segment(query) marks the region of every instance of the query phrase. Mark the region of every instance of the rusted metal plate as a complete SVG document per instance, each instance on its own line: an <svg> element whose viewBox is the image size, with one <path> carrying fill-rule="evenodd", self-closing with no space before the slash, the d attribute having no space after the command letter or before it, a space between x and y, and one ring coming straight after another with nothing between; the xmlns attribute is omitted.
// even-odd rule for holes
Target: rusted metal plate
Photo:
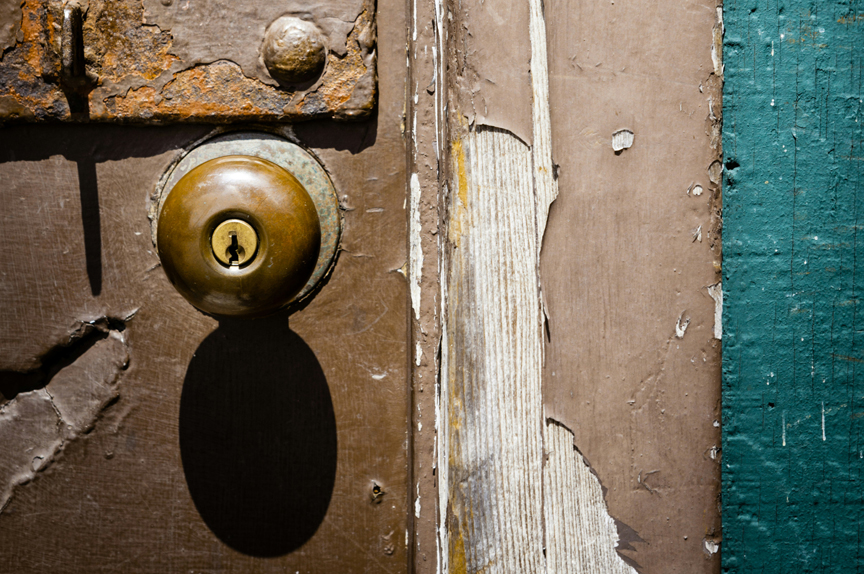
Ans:
<svg viewBox="0 0 864 574"><path fill-rule="evenodd" d="M241 121L293 121L321 118L350 119L366 117L373 111L377 96L375 7L373 0L333 0L269 2L263 0L241 3L217 0L80 0L82 23L79 34L83 49L81 58L89 81L71 82L63 67L64 21L64 9L70 5L62 0L0 0L0 50L0 121L101 121L159 123L190 121L222 122ZM326 48L326 62L318 77L302 83L281 83L271 77L261 52L267 26L285 15L315 24Z"/></svg>

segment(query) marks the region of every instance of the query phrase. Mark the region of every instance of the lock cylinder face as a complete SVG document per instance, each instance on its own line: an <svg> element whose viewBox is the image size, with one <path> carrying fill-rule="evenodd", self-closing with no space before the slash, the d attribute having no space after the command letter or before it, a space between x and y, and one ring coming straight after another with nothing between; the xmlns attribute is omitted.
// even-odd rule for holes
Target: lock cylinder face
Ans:
<svg viewBox="0 0 864 574"><path fill-rule="evenodd" d="M270 161L252 156L230 155L209 160L192 169L178 181L168 193L159 212L156 238L159 256L169 280L186 299L200 310L217 315L238 316L261 316L272 312L288 304L309 281L318 261L322 238L321 227L315 204L302 184L289 171Z"/></svg>

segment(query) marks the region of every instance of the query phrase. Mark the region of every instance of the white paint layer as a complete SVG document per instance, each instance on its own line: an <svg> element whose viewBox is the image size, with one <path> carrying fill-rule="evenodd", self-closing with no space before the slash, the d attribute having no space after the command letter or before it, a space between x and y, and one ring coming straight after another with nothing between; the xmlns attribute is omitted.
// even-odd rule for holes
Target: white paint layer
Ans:
<svg viewBox="0 0 864 574"><path fill-rule="evenodd" d="M632 146L634 142L634 133L626 128L613 133L612 138L612 147L615 152L619 152Z"/></svg>
<svg viewBox="0 0 864 574"><path fill-rule="evenodd" d="M557 501L547 501L544 514L546 530L547 574L593 573L600 574L636 574L635 570L627 564L617 553L618 536L616 524L607 511L600 482L574 447L572 434L567 428L549 420L545 425L544 439L547 458L544 468L544 492L557 494Z"/></svg>
<svg viewBox="0 0 864 574"><path fill-rule="evenodd" d="M689 317L685 318L683 311L679 316L675 328L675 333L677 338L682 339L684 336L688 327L691 321Z"/></svg>
<svg viewBox="0 0 864 574"><path fill-rule="evenodd" d="M421 195L421 190L418 175L413 173L410 179L410 206L409 241L410 247L409 278L411 301L415 319L419 319L421 292L420 284L422 277L423 255L421 240L421 226L419 206Z"/></svg>
<svg viewBox="0 0 864 574"><path fill-rule="evenodd" d="M722 281L707 287L709 295L711 296L715 303L714 325L713 334L714 338L720 340L722 339L722 332L723 300Z"/></svg>

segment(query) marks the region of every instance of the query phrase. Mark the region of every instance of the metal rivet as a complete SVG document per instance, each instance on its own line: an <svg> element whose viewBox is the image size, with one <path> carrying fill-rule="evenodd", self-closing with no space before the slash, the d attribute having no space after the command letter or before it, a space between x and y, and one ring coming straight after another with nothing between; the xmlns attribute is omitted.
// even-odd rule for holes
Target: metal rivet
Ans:
<svg viewBox="0 0 864 574"><path fill-rule="evenodd" d="M264 62L271 76L278 81L285 83L296 83L307 82L316 78L322 72L327 55L323 33L312 23L292 16L283 16L272 23L266 31L261 51Z"/></svg>
<svg viewBox="0 0 864 574"><path fill-rule="evenodd" d="M231 267L244 265L252 260L257 252L258 240L257 233L251 225L244 221L237 219L229 219L218 225L211 236L211 244L215 257L223 264Z"/></svg>

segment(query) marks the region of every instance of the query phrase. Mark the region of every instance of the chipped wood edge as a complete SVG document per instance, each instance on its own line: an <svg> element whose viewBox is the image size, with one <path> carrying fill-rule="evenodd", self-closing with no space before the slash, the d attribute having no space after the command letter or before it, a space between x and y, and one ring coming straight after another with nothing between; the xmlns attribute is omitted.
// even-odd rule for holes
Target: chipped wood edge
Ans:
<svg viewBox="0 0 864 574"><path fill-rule="evenodd" d="M443 5L441 0L407 0L405 115L403 122L403 134L407 152L408 182L406 206L409 231L406 269L410 298L410 365L412 394L409 403L411 470L408 505L410 509L408 531L404 534L409 558L408 570L417 574L430 574L439 571L438 525L440 521L437 504L439 475L436 454L438 447L437 385L440 339L440 233L442 194L446 171L439 160L447 138L447 125L442 118L446 66L441 57Z"/></svg>

